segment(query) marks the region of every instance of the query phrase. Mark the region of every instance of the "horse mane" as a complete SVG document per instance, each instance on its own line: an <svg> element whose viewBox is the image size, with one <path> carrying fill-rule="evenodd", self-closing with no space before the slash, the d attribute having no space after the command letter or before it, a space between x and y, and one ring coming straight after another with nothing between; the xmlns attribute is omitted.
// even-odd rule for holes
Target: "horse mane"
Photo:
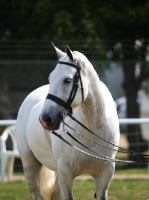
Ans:
<svg viewBox="0 0 149 200"><path fill-rule="evenodd" d="M74 51L74 52L78 57L82 64L82 66L89 72L90 76L92 72L94 78L97 77L95 78L99 80L99 77L96 71L95 70L95 69L91 63L85 55L77 51Z"/></svg>

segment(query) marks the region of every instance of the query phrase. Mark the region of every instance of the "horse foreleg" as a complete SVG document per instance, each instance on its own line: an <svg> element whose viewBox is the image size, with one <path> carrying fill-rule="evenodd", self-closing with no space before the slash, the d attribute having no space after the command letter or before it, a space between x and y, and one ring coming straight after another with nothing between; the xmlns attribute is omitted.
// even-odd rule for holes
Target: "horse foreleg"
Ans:
<svg viewBox="0 0 149 200"><path fill-rule="evenodd" d="M54 189L55 183L55 172L49 169L44 166L42 166L40 177L40 189L41 193L44 198L44 200L49 200L51 199L51 195ZM58 200L58 198L54 198L57 200Z"/></svg>
<svg viewBox="0 0 149 200"><path fill-rule="evenodd" d="M61 200L73 200L72 190L73 182L73 176L71 168L68 164L61 162L59 163L58 164L58 172L57 177L58 175L58 181L60 190Z"/></svg>
<svg viewBox="0 0 149 200"><path fill-rule="evenodd" d="M98 200L107 200L108 196L108 190L112 177L114 172L115 166L109 162L108 162L101 167L103 168L99 170L101 170L99 176L95 178L96 182L96 192L94 197Z"/></svg>
<svg viewBox="0 0 149 200"><path fill-rule="evenodd" d="M22 160L24 172L26 183L27 183L31 193L31 200L43 200L43 198L40 193L40 173L42 165L41 164L34 156L31 152L29 154L22 157Z"/></svg>
<svg viewBox="0 0 149 200"><path fill-rule="evenodd" d="M51 196L51 200L61 200L60 189L59 188L58 177L56 177L55 186L53 192Z"/></svg>

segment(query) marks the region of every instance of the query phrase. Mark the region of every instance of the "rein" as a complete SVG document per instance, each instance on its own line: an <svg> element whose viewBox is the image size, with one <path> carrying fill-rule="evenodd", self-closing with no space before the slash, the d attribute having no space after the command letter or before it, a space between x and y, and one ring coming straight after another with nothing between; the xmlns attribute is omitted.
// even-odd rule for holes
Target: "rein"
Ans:
<svg viewBox="0 0 149 200"><path fill-rule="evenodd" d="M113 146L117 148L115 149L111 148L95 141L89 138L88 138L77 131L71 127L66 123L63 120L63 123L69 128L78 134L82 137L96 144L97 145L101 146L104 148L105 148L109 149L113 151L117 151L123 153L124 153L135 156L142 156L148 157L141 160L137 159L139 158L137 157L136 160L128 160L114 159L108 156L107 156L100 154L97 152L90 149L86 146L83 144L78 140L71 134L66 130L64 130L65 134L69 135L68 136L79 144L86 149L91 152L97 155L94 155L92 154L82 150L74 145L73 145L62 137L62 136L57 133L58 132L52 131L52 132L55 136L59 138L64 142L76 150L86 155L96 159L100 159L106 161L114 162L118 162L130 164L144 164L149 162L149 155L146 155L139 152L135 152L133 151L127 150L116 145L102 138L93 132L85 126L80 122L70 115L68 114L66 114L74 120L84 128L94 135L107 143L112 145Z"/></svg>
<svg viewBox="0 0 149 200"><path fill-rule="evenodd" d="M85 126L79 121L68 113L67 115L73 120L75 121L85 129L89 132L93 134L95 136L107 143L117 148L119 150L115 150L110 148L106 146L105 147L105 148L109 148L111 150L117 151L119 152L128 154L138 156L138 155L142 156L140 155L144 156L148 156L149 158L149 155L146 155L139 152L135 152L130 150L125 149L116 145L113 143L112 143L105 139L101 137L95 133ZM69 125L65 123L68 127L72 129ZM72 130L76 132L74 129ZM100 145L101 147L101 144Z"/></svg>
<svg viewBox="0 0 149 200"><path fill-rule="evenodd" d="M99 156L94 155L82 150L77 147L73 145L62 137L62 136L57 133L58 132L53 131L50 133L52 133L57 137L59 138L64 142L75 149L76 150L88 156L98 159L106 161L115 162L119 162L133 164L141 164L148 163L149 161L149 159L137 160L126 160L114 159L104 155L102 155L90 149L84 145L75 138L68 132L65 133L67 134L78 143L82 146L86 148L88 150L98 155Z"/></svg>
<svg viewBox="0 0 149 200"><path fill-rule="evenodd" d="M53 131L52 132L55 136L59 138L64 142L78 151L84 154L97 159L106 160L104 161L119 162L137 164L141 164L149 162L149 155L146 155L139 152L135 152L133 151L127 150L116 145L101 137L89 129L75 118L72 115L72 109L71 105L75 97L79 86L79 81L81 86L82 100L83 103L84 99L84 94L82 81L80 72L81 70L80 64L78 61L77 65L71 63L60 61L58 61L58 63L63 64L76 68L76 73L74 77L73 85L68 99L67 102L54 95L50 94L47 95L46 99L49 99L62 106L64 109L61 114L62 116L63 126L63 130L68 136L79 144L86 149L91 152L97 155L94 155L82 150L75 146L70 143L66 140L60 135L57 132ZM124 153L135 156L142 156L147 157L141 160L137 159L138 160L126 160L114 159L104 155L102 155L90 149L83 144L71 135L68 131L64 129L64 125L65 125L72 130L81 136L90 141L98 145L111 150L113 151L117 151L123 153ZM64 117L67 116L68 116L89 132L93 134L93 135L97 137L101 140L116 148L111 148L109 147L96 142L85 136L84 136L74 129L64 122Z"/></svg>

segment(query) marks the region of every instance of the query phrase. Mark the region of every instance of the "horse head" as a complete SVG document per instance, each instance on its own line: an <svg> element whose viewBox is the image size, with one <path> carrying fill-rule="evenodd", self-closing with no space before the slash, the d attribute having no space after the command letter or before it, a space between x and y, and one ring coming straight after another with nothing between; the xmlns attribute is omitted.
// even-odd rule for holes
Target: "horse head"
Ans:
<svg viewBox="0 0 149 200"><path fill-rule="evenodd" d="M84 66L84 62L82 62L79 58L77 53L72 52L68 46L67 46L66 50L66 54L57 48L52 43L52 47L58 59L58 62L55 68L51 73L49 77L49 91L44 103L43 106L39 119L43 127L48 130L55 130L59 129L60 123L62 119L62 113L64 109L71 114L73 109L78 106L85 101L86 98L88 93L88 83L86 78L86 74L87 74Z"/></svg>

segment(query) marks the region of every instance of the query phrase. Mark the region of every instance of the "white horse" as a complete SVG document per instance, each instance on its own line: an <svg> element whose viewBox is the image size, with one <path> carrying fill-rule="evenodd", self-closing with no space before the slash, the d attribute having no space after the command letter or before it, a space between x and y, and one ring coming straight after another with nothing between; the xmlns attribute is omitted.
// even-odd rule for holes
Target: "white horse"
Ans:
<svg viewBox="0 0 149 200"><path fill-rule="evenodd" d="M99 159L93 158L78 151L67 144L54 135L50 131L54 130L68 142L89 153L91 153L67 135L63 129L63 123L61 123L61 112L64 108L56 102L46 98L47 94L51 94L58 97L64 101L67 102L71 92L77 69L72 65L77 66L78 61L81 68L80 75L82 81L83 89L81 89L81 81L79 80L79 86L73 99L71 105L73 112L73 116L90 129L104 139L119 146L119 126L117 114L114 102L110 93L107 88L99 79L93 67L87 58L82 54L78 52L72 52L67 46L67 53L64 53L53 45L53 48L59 61L55 68L49 77L49 85L42 86L31 93L24 101L19 110L17 121L17 141L18 149L20 153L24 170L25 178L31 193L31 200L50 200L72 200L73 198L72 191L73 181L75 177L84 173L91 175L95 180L95 197L99 200L107 200L108 188L110 183L115 169L115 162L108 161L102 157ZM93 151L111 158L115 158L116 151L112 150L111 145L101 140L93 135L67 116L64 121L83 135L105 145L111 149L108 149L91 142L83 138L68 127L69 132L76 138L86 146Z"/></svg>

